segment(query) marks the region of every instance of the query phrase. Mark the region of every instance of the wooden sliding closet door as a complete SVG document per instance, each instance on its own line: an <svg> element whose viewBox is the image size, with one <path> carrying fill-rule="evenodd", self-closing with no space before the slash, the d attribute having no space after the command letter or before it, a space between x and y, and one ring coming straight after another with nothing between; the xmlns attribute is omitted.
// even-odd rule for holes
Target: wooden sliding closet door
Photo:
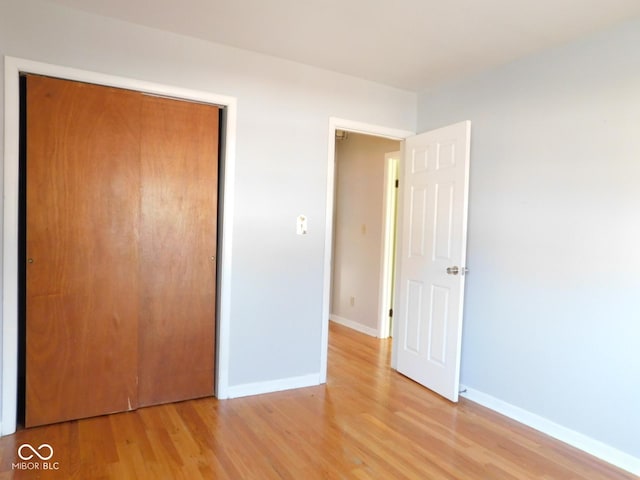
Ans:
<svg viewBox="0 0 640 480"><path fill-rule="evenodd" d="M218 129L218 107L151 96L137 92L29 75L27 79L26 220L27 265L26 296L26 426L33 426L133 409L139 407L214 394Z"/></svg>
<svg viewBox="0 0 640 480"><path fill-rule="evenodd" d="M27 79L27 193L26 368L26 425L30 426L130 409L137 404L136 366L138 351L138 304L139 300L138 251L139 194L140 172L138 157L140 96L131 92L30 75Z"/></svg>
<svg viewBox="0 0 640 480"><path fill-rule="evenodd" d="M139 402L140 406L211 395L214 391L214 363L217 196L218 107L164 98L145 96L142 109L141 126L141 169L142 183L140 245L141 304L139 358Z"/></svg>

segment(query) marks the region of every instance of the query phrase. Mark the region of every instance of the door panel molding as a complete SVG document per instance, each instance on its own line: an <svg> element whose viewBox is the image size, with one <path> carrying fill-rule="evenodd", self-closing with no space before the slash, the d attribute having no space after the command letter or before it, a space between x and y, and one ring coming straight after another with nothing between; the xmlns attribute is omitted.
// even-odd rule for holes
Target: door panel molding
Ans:
<svg viewBox="0 0 640 480"><path fill-rule="evenodd" d="M229 345L232 251L232 232L234 205L235 154L237 123L237 99L234 97L145 81L6 56L4 60L4 129L3 198L2 307L2 359L1 378L0 435L8 435L16 431L18 348L18 285L16 280L18 275L18 227L20 100L19 76L23 73L37 74L126 89L157 95L212 104L224 107L223 149L220 160L224 172L221 195L224 199L220 225L222 233L218 259L218 308L216 380L216 397L228 399Z"/></svg>

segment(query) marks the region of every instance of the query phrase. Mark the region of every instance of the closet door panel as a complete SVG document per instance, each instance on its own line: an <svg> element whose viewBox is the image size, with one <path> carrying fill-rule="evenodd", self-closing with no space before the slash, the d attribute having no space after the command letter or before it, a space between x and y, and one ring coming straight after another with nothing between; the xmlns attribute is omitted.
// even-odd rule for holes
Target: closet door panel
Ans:
<svg viewBox="0 0 640 480"><path fill-rule="evenodd" d="M143 102L141 128L141 212L140 235L140 273L141 283L139 359L139 405L148 405L213 395L214 387L216 262L218 131L218 107L145 95Z"/></svg>
<svg viewBox="0 0 640 480"><path fill-rule="evenodd" d="M29 76L27 80L26 247L27 259L26 300L26 425L31 426L131 409L137 405L138 307L139 293L138 266L138 242L140 168L138 163L141 97L131 92L52 78Z"/></svg>

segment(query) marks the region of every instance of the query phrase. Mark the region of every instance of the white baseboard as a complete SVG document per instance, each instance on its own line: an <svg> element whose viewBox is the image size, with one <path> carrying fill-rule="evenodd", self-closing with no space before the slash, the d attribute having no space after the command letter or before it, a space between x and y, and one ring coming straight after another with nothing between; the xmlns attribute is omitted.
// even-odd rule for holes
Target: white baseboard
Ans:
<svg viewBox="0 0 640 480"><path fill-rule="evenodd" d="M492 396L465 386L460 385L461 396L548 435L594 456L602 460L636 475L640 475L640 458L635 457L585 435L555 423L550 420L508 403Z"/></svg>
<svg viewBox="0 0 640 480"><path fill-rule="evenodd" d="M228 386L227 391L227 398L235 398L253 395L263 394L292 389L320 385L320 374L312 374L310 375L280 379L271 381L251 383L232 386Z"/></svg>
<svg viewBox="0 0 640 480"><path fill-rule="evenodd" d="M378 337L378 333L377 329L369 327L360 323L336 315L330 314L330 320L336 323L350 328L373 337Z"/></svg>

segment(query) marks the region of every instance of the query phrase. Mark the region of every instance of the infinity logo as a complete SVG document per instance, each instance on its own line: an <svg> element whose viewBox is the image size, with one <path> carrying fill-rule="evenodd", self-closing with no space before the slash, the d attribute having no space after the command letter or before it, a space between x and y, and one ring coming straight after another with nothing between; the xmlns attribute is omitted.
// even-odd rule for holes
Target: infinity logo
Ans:
<svg viewBox="0 0 640 480"><path fill-rule="evenodd" d="M40 445L36 450L32 445L26 443L21 445L18 449L18 455L21 459L25 461L33 459L34 455L38 457L41 461L47 461L53 457L53 449L51 445L45 443ZM27 450L26 456L22 451ZM45 452L41 453L44 449ZM46 454L48 449L48 455Z"/></svg>

